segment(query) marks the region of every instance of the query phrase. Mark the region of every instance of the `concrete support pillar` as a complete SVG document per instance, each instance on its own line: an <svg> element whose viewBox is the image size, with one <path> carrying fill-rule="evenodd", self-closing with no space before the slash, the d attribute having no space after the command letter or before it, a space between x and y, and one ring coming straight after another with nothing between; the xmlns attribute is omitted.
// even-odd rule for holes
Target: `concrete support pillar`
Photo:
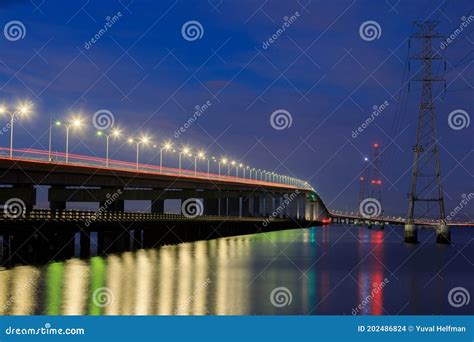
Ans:
<svg viewBox="0 0 474 342"><path fill-rule="evenodd" d="M312 205L312 220L316 221L319 220L320 220L319 209L319 203L317 202L313 202Z"/></svg>
<svg viewBox="0 0 474 342"><path fill-rule="evenodd" d="M448 225L444 223L440 223L436 228L437 238L437 243L444 244L450 244L451 240L451 236L450 229Z"/></svg>
<svg viewBox="0 0 474 342"><path fill-rule="evenodd" d="M284 218L289 218L289 203L285 202L286 199L287 201L287 197L283 196L279 196L279 200L281 208L281 217Z"/></svg>
<svg viewBox="0 0 474 342"><path fill-rule="evenodd" d="M261 216L260 215L261 209L260 197L253 197L252 200L252 216L257 217Z"/></svg>
<svg viewBox="0 0 474 342"><path fill-rule="evenodd" d="M228 199L224 197L220 197L222 198L219 198L219 215L222 216L226 216L228 215L227 211L228 205Z"/></svg>
<svg viewBox="0 0 474 342"><path fill-rule="evenodd" d="M250 198L248 197L243 197L242 199L241 214L243 217L247 217L251 216L250 213Z"/></svg>
<svg viewBox="0 0 474 342"><path fill-rule="evenodd" d="M274 202L273 204L274 199L272 195L271 194L267 194L264 198L265 202L265 216L270 216L273 214L274 210Z"/></svg>
<svg viewBox="0 0 474 342"><path fill-rule="evenodd" d="M313 221L312 213L313 207L313 202L311 202L307 199L304 200L306 201L305 208L305 220L308 221Z"/></svg>
<svg viewBox="0 0 474 342"><path fill-rule="evenodd" d="M293 219L297 219L298 217L298 208L299 210L298 202L296 198L292 199L291 200L289 196L287 199L289 201L288 208L288 213L289 217Z"/></svg>
<svg viewBox="0 0 474 342"><path fill-rule="evenodd" d="M417 231L418 229L416 225L411 223L406 223L404 229L404 241L408 243L416 243L418 242L417 235Z"/></svg>
<svg viewBox="0 0 474 342"><path fill-rule="evenodd" d="M215 216L219 215L219 199L217 198L205 198L203 199L204 215L215 215Z"/></svg>
<svg viewBox="0 0 474 342"><path fill-rule="evenodd" d="M151 212L154 213L163 214L164 212L164 200L162 199L155 199L151 201Z"/></svg>
<svg viewBox="0 0 474 342"><path fill-rule="evenodd" d="M298 207L298 219L303 220L305 219L306 207L306 200L305 195L299 195L297 199Z"/></svg>
<svg viewBox="0 0 474 342"><path fill-rule="evenodd" d="M231 197L232 198L227 198L228 208L228 216L239 216L239 203L240 199L239 197L235 198Z"/></svg>
<svg viewBox="0 0 474 342"><path fill-rule="evenodd" d="M280 218L282 218L284 213L285 209L284 205L282 203L282 199L280 195L279 194L274 196L274 211L276 215L275 217Z"/></svg>

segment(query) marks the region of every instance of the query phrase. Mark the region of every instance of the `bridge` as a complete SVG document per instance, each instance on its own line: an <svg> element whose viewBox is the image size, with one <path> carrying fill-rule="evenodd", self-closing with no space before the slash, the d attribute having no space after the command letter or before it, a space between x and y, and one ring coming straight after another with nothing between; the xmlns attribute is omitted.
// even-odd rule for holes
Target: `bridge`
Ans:
<svg viewBox="0 0 474 342"><path fill-rule="evenodd" d="M98 250L109 251L155 245L170 241L164 237L170 234L180 241L188 241L216 236L243 234L294 227L305 227L329 222L329 212L316 191L307 182L274 174L262 175L234 175L200 171L137 163L86 156L31 149L14 149L12 157L7 156L8 149L0 148L0 171L1 177L0 202L5 207L0 217L3 255L7 255L13 250L18 250L30 244L29 249L40 251L36 257L54 257L54 253L60 250L59 256L68 257L74 250L75 235L80 234L81 255L86 256L90 250L91 234L98 234ZM40 185L48 187L49 208L43 209L34 208L37 204L37 189ZM148 201L149 212L125 212L125 201ZM67 203L93 203L100 205L98 210L69 210ZM166 200L180 201L181 214L164 213ZM48 248L40 247L46 243Z"/></svg>

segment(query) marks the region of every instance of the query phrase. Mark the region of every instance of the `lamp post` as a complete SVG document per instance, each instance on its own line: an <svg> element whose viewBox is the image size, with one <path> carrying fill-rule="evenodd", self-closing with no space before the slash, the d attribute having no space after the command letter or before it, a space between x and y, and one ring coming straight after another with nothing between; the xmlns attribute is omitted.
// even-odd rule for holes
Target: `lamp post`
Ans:
<svg viewBox="0 0 474 342"><path fill-rule="evenodd" d="M243 177L245 180L246 176L246 169L249 169L249 166L245 166L247 167L244 167L243 172Z"/></svg>
<svg viewBox="0 0 474 342"><path fill-rule="evenodd" d="M144 136L139 139L129 138L128 141L130 143L135 143L136 145L136 170L138 170L139 166L139 149L141 144L146 144L149 142L149 138L146 136Z"/></svg>
<svg viewBox="0 0 474 342"><path fill-rule="evenodd" d="M5 107L4 106L0 107L0 114L8 114L10 117L10 159L12 159L13 155L13 138L14 124L18 115L26 115L29 113L30 109L30 104L23 104L18 107L16 111L12 112L10 111Z"/></svg>
<svg viewBox="0 0 474 342"><path fill-rule="evenodd" d="M243 164L241 163L237 165L236 168L236 176L238 179L238 173L239 167L242 168L243 166Z"/></svg>
<svg viewBox="0 0 474 342"><path fill-rule="evenodd" d="M190 149L188 147L184 147L179 153L179 174L183 173L182 172L182 167L181 169L182 161L182 155L183 153L186 154L190 153Z"/></svg>
<svg viewBox="0 0 474 342"><path fill-rule="evenodd" d="M172 148L172 144L170 142L166 142L160 149L160 173L162 172L163 156L163 150L170 150Z"/></svg>
<svg viewBox="0 0 474 342"><path fill-rule="evenodd" d="M218 165L218 173L220 179L221 176L221 162L224 166L225 164L226 166L227 160L226 158L221 158L223 159L219 160Z"/></svg>
<svg viewBox="0 0 474 342"><path fill-rule="evenodd" d="M72 128L79 128L82 124L82 120L79 118L74 118L66 123L62 123L59 121L56 122L56 125L59 126L63 125L66 129L66 152L65 159L66 163L68 163L69 155L69 129Z"/></svg>
<svg viewBox="0 0 474 342"><path fill-rule="evenodd" d="M195 153L194 164L194 175L197 176L197 161L198 157L200 159L204 159L204 152L201 151L196 154Z"/></svg>
<svg viewBox="0 0 474 342"><path fill-rule="evenodd" d="M104 135L106 138L106 167L110 166L109 165L109 140L110 136L117 138L118 137L121 135L121 131L117 129L116 129L111 132L107 132L99 131L97 133L98 136L100 136Z"/></svg>

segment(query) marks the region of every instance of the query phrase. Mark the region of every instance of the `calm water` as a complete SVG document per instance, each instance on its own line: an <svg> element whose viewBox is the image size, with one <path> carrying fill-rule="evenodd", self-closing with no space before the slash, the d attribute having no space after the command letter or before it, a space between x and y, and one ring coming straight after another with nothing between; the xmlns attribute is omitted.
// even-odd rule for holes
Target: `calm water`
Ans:
<svg viewBox="0 0 474 342"><path fill-rule="evenodd" d="M401 242L404 229L388 227L384 230L350 226L330 226L299 230L292 230L219 239L93 258L87 260L73 259L40 267L22 266L0 272L0 314L58 314L151 315L190 314L194 315L303 314L474 314L474 297L468 304L456 309L448 303L448 292L455 287L462 287L474 296L474 230L452 229L454 245L450 246L436 245L433 230L420 230L420 244L408 245Z"/></svg>

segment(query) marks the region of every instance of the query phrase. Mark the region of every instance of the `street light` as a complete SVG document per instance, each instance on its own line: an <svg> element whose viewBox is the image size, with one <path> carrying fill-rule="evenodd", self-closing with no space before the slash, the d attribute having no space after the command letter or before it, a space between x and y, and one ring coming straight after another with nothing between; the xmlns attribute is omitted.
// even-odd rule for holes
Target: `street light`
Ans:
<svg viewBox="0 0 474 342"><path fill-rule="evenodd" d="M171 149L172 147L172 146L171 142L165 142L165 143L160 149L160 173L162 172L163 154L163 150L165 150L167 151Z"/></svg>
<svg viewBox="0 0 474 342"><path fill-rule="evenodd" d="M187 147L183 147L183 148L179 153L179 174L183 173L182 172L181 166L182 164L182 154L186 154L185 155L190 153L190 149Z"/></svg>
<svg viewBox="0 0 474 342"><path fill-rule="evenodd" d="M96 135L100 136L104 135L106 138L106 167L110 166L109 165L109 137L111 136L115 138L117 138L121 135L121 131L118 129L114 129L113 131L109 132L98 131Z"/></svg>
<svg viewBox="0 0 474 342"><path fill-rule="evenodd" d="M13 153L13 138L14 124L15 120L18 115L23 116L27 116L25 115L29 114L31 108L31 104L22 104L13 112L9 111L5 106L0 106L0 114L6 114L10 115L10 159L12 159Z"/></svg>
<svg viewBox="0 0 474 342"><path fill-rule="evenodd" d="M231 165L234 166L236 165L236 162L235 161L231 161L231 162L228 166L228 176L230 176L230 171Z"/></svg>
<svg viewBox="0 0 474 342"><path fill-rule="evenodd" d="M77 117L76 117L65 123L60 122L62 121L57 121L54 125L59 126L63 125L66 129L66 163L68 163L69 153L69 130L71 127L74 128L80 128L82 124L82 119Z"/></svg>
<svg viewBox="0 0 474 342"><path fill-rule="evenodd" d="M227 159L225 158L221 158L221 160L219 160L218 165L218 174L220 179L221 173L221 162L224 165L228 164L227 163Z"/></svg>
<svg viewBox="0 0 474 342"><path fill-rule="evenodd" d="M236 176L238 179L238 172L240 166L242 169L243 165L242 163L238 164L236 166Z"/></svg>
<svg viewBox="0 0 474 342"><path fill-rule="evenodd" d="M244 167L243 172L243 177L245 180L246 176L246 172L245 171L250 169L251 168L247 165L248 166Z"/></svg>
<svg viewBox="0 0 474 342"><path fill-rule="evenodd" d="M147 136L143 136L139 139L129 138L128 141L130 143L135 143L136 145L136 170L138 170L139 164L139 148L140 144L146 145L149 141L149 139Z"/></svg>
<svg viewBox="0 0 474 342"><path fill-rule="evenodd" d="M200 159L204 159L205 154L203 153L205 152L200 151L195 155L194 162L195 162L194 165L194 173L196 177L197 173L197 161L198 157Z"/></svg>

